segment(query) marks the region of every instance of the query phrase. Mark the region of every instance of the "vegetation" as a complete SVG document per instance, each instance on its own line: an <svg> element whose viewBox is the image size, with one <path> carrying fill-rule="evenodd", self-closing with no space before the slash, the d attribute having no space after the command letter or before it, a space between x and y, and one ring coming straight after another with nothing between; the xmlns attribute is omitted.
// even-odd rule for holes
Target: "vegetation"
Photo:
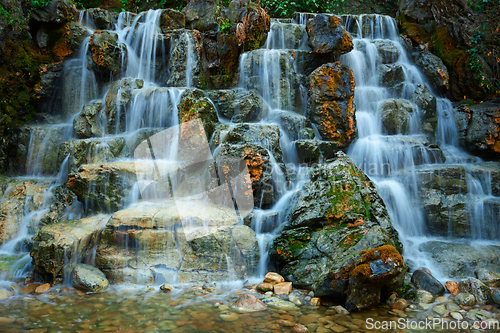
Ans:
<svg viewBox="0 0 500 333"><path fill-rule="evenodd" d="M469 5L479 16L484 18L480 22L476 28L470 41L473 47L468 50L469 58L468 67L477 74L477 77L481 84L485 85L490 92L490 97L494 98L500 96L500 45L498 41L500 40L500 7L500 1L496 0L468 0ZM487 66L490 68L485 68Z"/></svg>

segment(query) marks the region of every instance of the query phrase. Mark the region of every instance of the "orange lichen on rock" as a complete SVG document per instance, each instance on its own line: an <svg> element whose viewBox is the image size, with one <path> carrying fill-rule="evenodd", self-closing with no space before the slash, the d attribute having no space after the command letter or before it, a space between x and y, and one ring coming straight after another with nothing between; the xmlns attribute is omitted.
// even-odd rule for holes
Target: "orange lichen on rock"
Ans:
<svg viewBox="0 0 500 333"><path fill-rule="evenodd" d="M347 226L349 228L355 228L363 224L364 222L362 218L360 218L353 223L348 223Z"/></svg>
<svg viewBox="0 0 500 333"><path fill-rule="evenodd" d="M242 152L241 156L246 162L250 176L252 181L259 181L261 176L263 172L263 165L264 163L261 154L256 152L250 148L244 148L243 152Z"/></svg>
<svg viewBox="0 0 500 333"><path fill-rule="evenodd" d="M404 263L403 259L401 255L393 246L389 245L386 245L367 250L363 250L358 254L362 256L358 260L354 269L351 273L351 277L368 277L371 275L371 271L369 263L376 260L382 260L386 264L392 263L396 267L404 267ZM381 277L385 276L381 273Z"/></svg>
<svg viewBox="0 0 500 333"><path fill-rule="evenodd" d="M500 153L500 109L497 109L497 114L494 118L494 125L492 124L493 133L491 130L488 134L488 138L485 140L487 145L495 152Z"/></svg>
<svg viewBox="0 0 500 333"><path fill-rule="evenodd" d="M64 58L72 54L73 54L73 52L70 47L69 39L69 35L70 31L69 25L67 22L61 30L62 34L62 36L55 44L53 50L54 54L59 58Z"/></svg>

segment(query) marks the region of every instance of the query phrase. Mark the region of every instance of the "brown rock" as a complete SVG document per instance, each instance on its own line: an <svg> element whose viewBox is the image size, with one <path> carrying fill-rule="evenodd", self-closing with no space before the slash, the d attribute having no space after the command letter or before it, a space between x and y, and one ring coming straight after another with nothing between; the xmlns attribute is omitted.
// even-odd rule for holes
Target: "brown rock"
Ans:
<svg viewBox="0 0 500 333"><path fill-rule="evenodd" d="M256 287L257 290L263 292L273 291L274 287L273 284L263 282L265 283L261 283L258 285Z"/></svg>
<svg viewBox="0 0 500 333"><path fill-rule="evenodd" d="M285 282L284 278L280 275L274 272L268 272L265 277L263 282L266 283L276 284L280 283Z"/></svg>
<svg viewBox="0 0 500 333"><path fill-rule="evenodd" d="M349 311L348 311L343 307L340 305L338 305L334 307L333 308L337 314L345 315L349 315Z"/></svg>
<svg viewBox="0 0 500 333"><path fill-rule="evenodd" d="M165 291L163 292L168 292L173 290L173 288L170 284L166 283L165 283L160 286L160 290Z"/></svg>
<svg viewBox="0 0 500 333"><path fill-rule="evenodd" d="M297 324L293 327L292 327L291 331L294 332L309 332L308 328L305 326L301 324Z"/></svg>
<svg viewBox="0 0 500 333"><path fill-rule="evenodd" d="M19 291L22 295L23 294L33 293L40 284L36 283L33 284L25 286L24 287L19 289Z"/></svg>
<svg viewBox="0 0 500 333"><path fill-rule="evenodd" d="M289 327L293 327L297 324L294 321L281 319L279 320L277 320L277 324L281 325L279 326Z"/></svg>
<svg viewBox="0 0 500 333"><path fill-rule="evenodd" d="M11 324L15 322L15 318L4 317L0 317L0 324L5 325L7 324Z"/></svg>
<svg viewBox="0 0 500 333"><path fill-rule="evenodd" d="M283 282L274 285L274 293L277 294L284 294L288 295L292 290L292 282Z"/></svg>
<svg viewBox="0 0 500 333"><path fill-rule="evenodd" d="M453 295L457 295L459 292L459 287L458 282L454 281L447 281L445 284L446 289Z"/></svg>
<svg viewBox="0 0 500 333"><path fill-rule="evenodd" d="M255 296L251 294L248 293L241 295L238 299L233 305L234 308L236 308L241 311L247 312L260 311L264 310L268 307L267 306Z"/></svg>
<svg viewBox="0 0 500 333"><path fill-rule="evenodd" d="M405 299L399 298L401 299L397 299L391 306L391 308L396 310L400 310L402 311L406 309L408 305L407 301Z"/></svg>
<svg viewBox="0 0 500 333"><path fill-rule="evenodd" d="M46 283L44 284L39 286L35 289L35 293L37 294L41 294L47 292L50 288L51 287L50 283Z"/></svg>
<svg viewBox="0 0 500 333"><path fill-rule="evenodd" d="M0 289L0 300L5 299L9 297L9 292L8 294L7 290L3 289Z"/></svg>
<svg viewBox="0 0 500 333"><path fill-rule="evenodd" d="M312 304L310 305L317 306L321 305L321 299L317 297L313 297L315 298L312 298L310 302Z"/></svg>

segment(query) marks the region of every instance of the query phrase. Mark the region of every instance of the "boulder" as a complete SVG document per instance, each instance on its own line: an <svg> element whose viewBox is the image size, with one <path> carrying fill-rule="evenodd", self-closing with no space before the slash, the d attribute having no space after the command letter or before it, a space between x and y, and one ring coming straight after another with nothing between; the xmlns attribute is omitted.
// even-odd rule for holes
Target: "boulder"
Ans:
<svg viewBox="0 0 500 333"><path fill-rule="evenodd" d="M43 6L34 8L29 18L35 21L49 23L64 23L70 21L73 17L77 15L76 8L70 0L54 0Z"/></svg>
<svg viewBox="0 0 500 333"><path fill-rule="evenodd" d="M88 29L88 28L79 24L74 22L70 22L69 25L69 30L68 41L70 46L73 53L77 53L80 49L85 38L86 38L92 35L91 34Z"/></svg>
<svg viewBox="0 0 500 333"><path fill-rule="evenodd" d="M276 284L285 282L285 280L280 274L273 272L267 272L264 279L264 283Z"/></svg>
<svg viewBox="0 0 500 333"><path fill-rule="evenodd" d="M187 6L183 8L182 12L185 16L186 26L192 29L196 29L200 31L216 30L217 24L217 7L221 5L215 0L206 1L198 0L190 0Z"/></svg>
<svg viewBox="0 0 500 333"><path fill-rule="evenodd" d="M72 283L75 288L85 291L90 292L100 292L106 290L109 286L109 282L101 271L95 267L90 265L84 264L77 264L73 272L73 279Z"/></svg>
<svg viewBox="0 0 500 333"><path fill-rule="evenodd" d="M215 126L218 122L218 118L217 113L213 104L205 95L203 91L196 89L189 89L182 93L180 102L177 107L179 111L178 115L180 123L184 123L196 119L200 119L203 125L207 139L210 140L211 137L215 129Z"/></svg>
<svg viewBox="0 0 500 333"><path fill-rule="evenodd" d="M382 115L382 124L388 135L405 134L409 134L411 127L411 117L414 113L414 108L413 104L408 101L404 99L388 99L381 104L379 108Z"/></svg>
<svg viewBox="0 0 500 333"><path fill-rule="evenodd" d="M274 240L270 250L270 257L280 269L282 275L296 287L310 289L318 296L330 296L339 300L344 300L351 278L350 272L361 257L360 252L385 245L392 245L400 248L397 233L391 224L384 204L371 181L353 163L345 154L339 152L332 163L316 165L310 170L309 177L310 181L293 197L286 211L286 222L283 226L283 232ZM371 283L375 287L367 293L374 296L373 300L380 298L380 290L376 290L380 284ZM358 299L353 298L351 304L353 308L358 308ZM359 280L359 288L364 288L364 281ZM383 271L383 264L379 269ZM395 249L391 256L397 252Z"/></svg>
<svg viewBox="0 0 500 333"><path fill-rule="evenodd" d="M5 178L0 178L0 244L4 244L18 233L22 222L25 217L25 211L24 207L27 202L31 203L31 209L38 210L42 208L44 194L50 189L50 181L20 180ZM20 246L17 250L27 250L22 248L25 244L22 242L15 246ZM28 229L32 230L36 227L30 224Z"/></svg>
<svg viewBox="0 0 500 333"><path fill-rule="evenodd" d="M372 249L359 252L360 253L354 267L350 272L349 287L349 291L347 296L346 307L348 311L361 310L379 304L382 296L383 288L385 294L387 289L391 290L395 290L401 286L406 270L402 257L396 249L390 245L386 245Z"/></svg>
<svg viewBox="0 0 500 333"><path fill-rule="evenodd" d="M326 141L332 141L337 142L340 148L346 149L354 137L355 129L355 106L353 101L354 91L354 77L352 71L346 66L338 62L323 65L310 74L309 79L310 86L309 92L308 114L312 122L316 124L322 139Z"/></svg>
<svg viewBox="0 0 500 333"><path fill-rule="evenodd" d="M435 278L430 274L423 269L417 269L412 275L411 281L417 288L428 291L435 296L439 296L443 294L445 290L444 286Z"/></svg>
<svg viewBox="0 0 500 333"><path fill-rule="evenodd" d="M500 286L500 274L496 272L483 268L479 268L479 269L475 271L476 278L480 280L482 282L489 287L494 288L499 288Z"/></svg>
<svg viewBox="0 0 500 333"><path fill-rule="evenodd" d="M117 210L137 199L137 197L132 198L133 192L133 188L137 181L137 164L133 162L116 162L114 163L92 164L85 164L80 166L77 171L69 174L69 178L67 184L67 188L71 190L77 196L79 201L83 203L86 211L101 212L112 212Z"/></svg>
<svg viewBox="0 0 500 333"><path fill-rule="evenodd" d="M433 264L439 267L441 274L453 278L465 278L474 275L474 271L480 268L485 268L494 271L498 269L498 256L500 256L500 247L496 246L477 245L473 245L466 242L457 242L451 243L435 241L420 244L419 250L425 252Z"/></svg>
<svg viewBox="0 0 500 333"><path fill-rule="evenodd" d="M308 36L306 30L304 26L299 24L278 21L273 23L270 30L268 39L266 42L266 47L268 46L273 49L298 49L307 50L308 48L306 44Z"/></svg>
<svg viewBox="0 0 500 333"><path fill-rule="evenodd" d="M222 143L214 152L214 159L221 160L240 158L244 159L248 168L252 185L254 206L264 208L269 207L276 202L279 196L279 190L286 180L283 174L283 164L281 160L275 160L275 157L272 157L268 149L262 145L251 143L241 143L237 144L229 143Z"/></svg>
<svg viewBox="0 0 500 333"><path fill-rule="evenodd" d="M477 304L483 305L489 303L491 294L490 288L483 283L479 280L472 277L468 279L463 279L459 281L459 289L461 293L468 293L473 295Z"/></svg>
<svg viewBox="0 0 500 333"><path fill-rule="evenodd" d="M224 117L235 123L250 122L258 122L267 116L269 108L263 99L254 90L244 91L237 89L233 89L231 90L216 90L207 92L207 96L213 101L216 106L219 113Z"/></svg>
<svg viewBox="0 0 500 333"><path fill-rule="evenodd" d="M405 70L404 65L397 63L393 64L383 64L379 66L379 84L384 87L388 88L391 93L395 94L399 94L402 92L405 79L406 79L405 74Z"/></svg>
<svg viewBox="0 0 500 333"><path fill-rule="evenodd" d="M114 30L118 17L117 13L110 12L105 9L99 8L90 8L86 10L87 18L91 21L97 30Z"/></svg>
<svg viewBox="0 0 500 333"><path fill-rule="evenodd" d="M122 67L122 65L127 63L126 59L127 55L126 46L118 43L118 34L111 31L104 31L96 30L92 35L89 43L88 54L88 64L89 68L101 74L104 79L109 79L110 76L116 76L127 69Z"/></svg>
<svg viewBox="0 0 500 333"><path fill-rule="evenodd" d="M398 60L400 53L399 49L397 47L394 42L386 40L374 40L372 43L374 44L377 50L377 64L389 64L394 63Z"/></svg>
<svg viewBox="0 0 500 333"><path fill-rule="evenodd" d="M338 56L345 53L350 52L353 48L352 38L343 27L342 20L338 16L325 14L317 14L307 21L306 31L309 37L308 44L312 51L316 53L334 56Z"/></svg>
<svg viewBox="0 0 500 333"><path fill-rule="evenodd" d="M178 283L225 280L231 276L235 278L242 278L253 273L258 262L258 247L255 234L248 226L236 225L238 219L234 209L202 200L189 199L183 200L168 201L157 203L145 203L114 213L102 235L96 254L96 264L113 283L128 282L150 284L156 281Z"/></svg>
<svg viewBox="0 0 500 333"><path fill-rule="evenodd" d="M491 302L496 305L500 305L500 289L496 288L492 288L491 293Z"/></svg>
<svg viewBox="0 0 500 333"><path fill-rule="evenodd" d="M416 104L420 111L422 132L426 134L430 141L434 141L437 131L438 118L437 113L437 102L436 98L424 84L419 84L415 87L415 91L412 95L412 102Z"/></svg>
<svg viewBox="0 0 500 333"><path fill-rule="evenodd" d="M61 283L70 276L75 266L86 258L91 255L96 244L100 233L110 216L102 215L97 216L76 220L65 221L54 224L41 227L35 235L34 240L33 248L30 254L34 268L35 276L43 282L54 283Z"/></svg>
<svg viewBox="0 0 500 333"><path fill-rule="evenodd" d="M422 71L426 76L430 82L433 87L438 91L444 92L448 90L449 86L449 76L447 68L441 59L428 51L417 52L414 60L416 65L419 66Z"/></svg>
<svg viewBox="0 0 500 333"><path fill-rule="evenodd" d="M315 135L310 120L306 117L290 111L282 111L280 112L275 110L270 116L271 116L272 121L275 121L281 125L281 127L291 141L302 139L314 139Z"/></svg>
<svg viewBox="0 0 500 333"><path fill-rule="evenodd" d="M477 224L477 218L470 214L474 196L470 191L474 190L474 184L467 177L480 181L491 177L491 185L484 186L491 186L492 195L497 196L500 192L500 188L497 184L497 180L500 180L500 172L498 172L498 165L494 163L477 163L469 166L460 165L418 166L415 170L419 188L420 204L423 210L427 228L435 235L462 237L471 237L493 239L500 235L500 230L495 221L500 203L495 197L484 200L483 205L484 217L482 223Z"/></svg>
<svg viewBox="0 0 500 333"><path fill-rule="evenodd" d="M161 14L160 21L160 28L163 34L176 29L184 29L186 24L185 15L178 11L171 9L163 9Z"/></svg>
<svg viewBox="0 0 500 333"><path fill-rule="evenodd" d="M202 39L199 31L195 30L176 30L171 36L170 56L168 66L168 71L170 74L165 86L174 87L202 87L201 82L201 72L200 63L202 44Z"/></svg>
<svg viewBox="0 0 500 333"><path fill-rule="evenodd" d="M500 103L492 101L474 105L461 104L454 108L454 113L457 124L458 130L459 141L462 147L473 154L488 160L500 160Z"/></svg>
<svg viewBox="0 0 500 333"><path fill-rule="evenodd" d="M82 164L88 164L105 163L123 155L128 155L128 150L125 138L121 137L109 137L105 138L77 139L64 142L64 143L59 146L58 159L59 166L68 155L70 155L68 162L68 170L70 173L76 171Z"/></svg>
<svg viewBox="0 0 500 333"><path fill-rule="evenodd" d="M101 128L99 122L98 116L100 111L102 107L102 100L95 100L90 103L83 106L82 110L73 120L73 128L78 139L84 139L96 136L98 137L101 136Z"/></svg>
<svg viewBox="0 0 500 333"><path fill-rule="evenodd" d="M127 110L130 106L132 99L132 94L134 90L143 88L144 81L140 79L127 78L123 78L112 83L105 97L105 110L107 129L108 133L122 133L125 129L125 121Z"/></svg>

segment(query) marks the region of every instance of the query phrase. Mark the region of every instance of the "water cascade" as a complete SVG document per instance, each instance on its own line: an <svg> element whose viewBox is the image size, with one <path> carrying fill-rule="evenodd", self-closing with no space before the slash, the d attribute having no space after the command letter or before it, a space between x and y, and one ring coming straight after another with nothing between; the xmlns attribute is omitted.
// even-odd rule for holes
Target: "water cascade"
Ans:
<svg viewBox="0 0 500 333"><path fill-rule="evenodd" d="M87 10L81 13L79 22L88 32L76 57L66 63L63 76L62 123L30 127L25 174L40 181L36 190L26 194L21 226L0 246L0 254L21 258L16 277L28 272L30 240L54 212L55 202L63 197L72 204L58 215L57 223L43 231L56 239L62 256L51 258L55 266L64 265L64 271L40 272L61 283L70 283L72 266L84 261L97 265L112 282L151 284L249 279L261 280L268 267L268 248L286 221L285 212L292 199L308 181L309 165L331 158L338 145L321 139L318 129L308 117L308 75L319 65L312 60L305 25L308 16L299 15L297 22L286 20L273 21L264 47L241 54L239 61L239 86L233 89L206 91L194 88L200 86L199 34L196 30L166 29L161 22L162 9L134 14L120 13L113 27L98 30ZM357 140L349 147L349 156L376 184L404 244L405 257L413 268L425 265L441 276L470 275L470 270L442 271L434 255L460 237L485 244L499 235L499 190L493 181L498 174L496 164L485 163L459 150L456 138L457 131L449 100L435 97L432 87L407 54L406 44L399 38L395 20L385 15L344 16L344 24L353 36L354 50L340 58L354 72L357 128ZM460 183L452 190L456 205L435 188L437 178L460 175ZM249 208L243 195L245 191L229 178L241 176L248 169L254 194ZM297 151L306 145L313 145L319 153L315 158L306 158ZM252 110L246 113L243 103L227 105L226 96L236 96L235 101L251 100ZM434 210L429 193L440 198L440 207ZM12 185L1 193L5 199L16 189ZM194 113L203 121L191 127ZM81 224L75 229L57 229L72 226L72 220ZM466 219L457 225L457 215ZM1 276L5 283L14 277Z"/></svg>
<svg viewBox="0 0 500 333"><path fill-rule="evenodd" d="M353 35L354 51L342 56L342 60L353 70L356 84L355 97L358 139L349 148L349 155L362 170L375 181L388 209L393 223L397 228L404 246L404 257L414 269L426 265L439 279L471 276L475 267L466 263L457 269L448 267L465 253L458 251L454 253L453 245L459 238L465 244L470 244L466 251L481 253L488 240L497 238L498 222L498 192L492 191L491 172L496 167L491 163L482 163L480 159L467 154L458 147L457 130L450 101L436 96L431 85L409 58L405 41L399 36L395 19L386 16L375 15L343 16L345 27ZM454 188L440 189L448 181L462 183ZM424 94L434 102L433 107L421 103ZM438 249L446 249L448 257L444 263ZM447 197L444 191L448 191L452 194Z"/></svg>

